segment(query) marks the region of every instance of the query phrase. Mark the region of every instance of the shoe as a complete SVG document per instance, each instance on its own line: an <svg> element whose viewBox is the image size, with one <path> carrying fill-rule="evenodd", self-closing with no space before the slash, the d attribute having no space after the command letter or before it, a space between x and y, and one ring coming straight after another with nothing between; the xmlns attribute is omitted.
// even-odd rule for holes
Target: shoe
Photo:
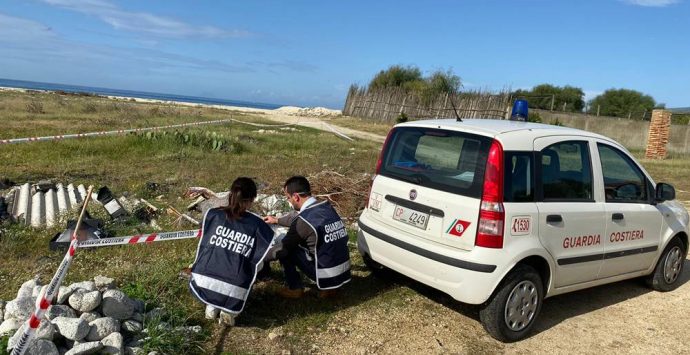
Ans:
<svg viewBox="0 0 690 355"><path fill-rule="evenodd" d="M219 324L227 326L235 326L235 321L236 315L230 314L225 312L221 312L218 320Z"/></svg>
<svg viewBox="0 0 690 355"><path fill-rule="evenodd" d="M205 317L206 319L210 319L212 320L218 318L220 311L219 309L214 307L210 305L206 305L205 312Z"/></svg>
<svg viewBox="0 0 690 355"><path fill-rule="evenodd" d="M337 296L337 290L335 289L331 289L327 290L320 290L318 294L318 298L325 299L332 298L336 296Z"/></svg>
<svg viewBox="0 0 690 355"><path fill-rule="evenodd" d="M179 272L178 276L180 279L184 279L188 280L191 279L191 268L188 267L183 269Z"/></svg>
<svg viewBox="0 0 690 355"><path fill-rule="evenodd" d="M304 296L304 289L300 288L301 289L290 289L286 287L282 288L278 290L278 295L284 298L298 299Z"/></svg>

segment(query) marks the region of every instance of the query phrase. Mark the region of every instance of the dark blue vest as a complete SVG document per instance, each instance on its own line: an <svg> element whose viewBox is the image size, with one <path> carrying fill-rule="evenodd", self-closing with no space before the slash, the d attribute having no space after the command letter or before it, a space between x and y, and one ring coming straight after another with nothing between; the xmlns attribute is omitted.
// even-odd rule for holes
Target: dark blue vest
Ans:
<svg viewBox="0 0 690 355"><path fill-rule="evenodd" d="M337 288L350 281L351 277L349 252L348 245L348 236L343 221L332 206L326 201L309 206L299 213L299 217L312 227L317 235L315 264L316 274L316 282L319 289L332 289Z"/></svg>
<svg viewBox="0 0 690 355"><path fill-rule="evenodd" d="M236 314L242 311L258 271L258 265L262 263L274 239L274 231L259 217L249 212L238 220L230 220L222 209L211 209L206 213L202 227L202 233L193 267L189 286L193 294L201 301L227 312Z"/></svg>

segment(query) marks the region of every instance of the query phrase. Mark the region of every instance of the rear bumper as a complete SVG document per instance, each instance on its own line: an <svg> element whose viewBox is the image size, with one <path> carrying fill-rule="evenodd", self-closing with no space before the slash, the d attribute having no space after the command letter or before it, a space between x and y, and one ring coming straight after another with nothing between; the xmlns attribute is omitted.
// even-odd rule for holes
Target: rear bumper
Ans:
<svg viewBox="0 0 690 355"><path fill-rule="evenodd" d="M358 248L361 254L369 255L373 260L387 267L448 294L455 299L462 302L472 304L480 304L486 301L491 295L494 287L498 282L501 274L501 266L477 262L470 256L477 256L483 250L463 251L442 246L430 247L412 239L401 236L392 236L392 231L388 231L384 228L373 228L374 221L370 222L360 219L358 223L360 228L358 232ZM483 259L484 260L501 260L495 258Z"/></svg>

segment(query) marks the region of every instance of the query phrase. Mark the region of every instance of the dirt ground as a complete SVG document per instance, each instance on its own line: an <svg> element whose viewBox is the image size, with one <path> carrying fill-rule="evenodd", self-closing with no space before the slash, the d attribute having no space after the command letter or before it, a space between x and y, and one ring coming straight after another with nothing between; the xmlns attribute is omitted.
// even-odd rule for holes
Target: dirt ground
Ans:
<svg viewBox="0 0 690 355"><path fill-rule="evenodd" d="M338 354L395 353L506 353L514 354L545 353L582 353L673 354L690 353L687 326L690 322L690 260L686 260L680 288L667 294L649 290L640 279L624 281L546 299L533 336L520 342L509 344L500 343L489 336L478 321L478 308L456 302L448 296L407 279L400 281L413 291L404 301L404 305L363 312L355 306L336 315L327 332L314 336L312 348L317 352Z"/></svg>

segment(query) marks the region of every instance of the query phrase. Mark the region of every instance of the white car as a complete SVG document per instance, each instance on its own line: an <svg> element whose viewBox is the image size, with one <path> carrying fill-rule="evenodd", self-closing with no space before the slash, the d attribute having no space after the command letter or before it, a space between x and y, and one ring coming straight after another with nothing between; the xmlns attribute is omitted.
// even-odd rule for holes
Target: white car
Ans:
<svg viewBox="0 0 690 355"><path fill-rule="evenodd" d="M644 276L654 290L669 291L677 287L688 249L688 212L675 200L675 190L670 184L656 183L624 147L607 137L571 128L515 121L475 119L457 120L444 119L417 121L396 125L389 133L378 160L367 206L359 219L358 248L367 265L374 270L389 268L446 293L461 302L480 305L480 319L485 329L499 341L515 341L527 337L539 314L544 298L620 280Z"/></svg>

